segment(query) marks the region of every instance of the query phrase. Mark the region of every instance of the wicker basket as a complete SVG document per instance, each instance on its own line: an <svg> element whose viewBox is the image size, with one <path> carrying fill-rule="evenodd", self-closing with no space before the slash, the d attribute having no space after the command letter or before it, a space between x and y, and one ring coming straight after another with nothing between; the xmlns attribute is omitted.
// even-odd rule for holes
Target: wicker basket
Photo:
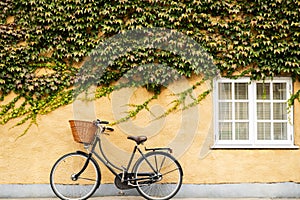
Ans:
<svg viewBox="0 0 300 200"><path fill-rule="evenodd" d="M72 132L73 137L76 142L88 144L92 143L95 137L97 129L97 126L95 125L91 122L87 121L73 120L69 120L70 125Z"/></svg>

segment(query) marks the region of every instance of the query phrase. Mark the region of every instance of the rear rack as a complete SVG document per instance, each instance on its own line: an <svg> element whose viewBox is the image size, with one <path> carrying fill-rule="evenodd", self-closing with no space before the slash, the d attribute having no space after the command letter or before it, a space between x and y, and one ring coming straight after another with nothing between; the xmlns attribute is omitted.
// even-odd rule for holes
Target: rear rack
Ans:
<svg viewBox="0 0 300 200"><path fill-rule="evenodd" d="M149 148L145 147L145 151L168 151L169 153L173 153L173 150L170 148Z"/></svg>

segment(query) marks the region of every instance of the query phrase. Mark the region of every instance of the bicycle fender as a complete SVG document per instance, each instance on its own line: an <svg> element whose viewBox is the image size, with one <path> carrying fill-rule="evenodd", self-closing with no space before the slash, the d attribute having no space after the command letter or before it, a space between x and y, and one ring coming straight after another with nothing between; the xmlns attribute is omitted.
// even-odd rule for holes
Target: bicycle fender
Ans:
<svg viewBox="0 0 300 200"><path fill-rule="evenodd" d="M180 172L183 177L184 175L183 170L180 164L176 158L170 154L163 151L153 151L149 152L143 155L146 157L150 156L152 154L156 154L154 153L158 152L162 154L168 154L172 157L173 157L175 162L180 166L179 169ZM144 158L142 155L135 163L132 169L132 173L134 173L136 170L137 164L143 160Z"/></svg>
<svg viewBox="0 0 300 200"><path fill-rule="evenodd" d="M89 155L85 152L81 151L76 151L76 153L86 156L87 156Z"/></svg>
<svg viewBox="0 0 300 200"><path fill-rule="evenodd" d="M97 161L92 157L89 158L95 163L93 164L95 164L97 169L99 173L99 180L97 184L97 188L99 188L100 187L101 177L102 179L101 175L101 171ZM89 156L90 155L85 152L81 151L77 151L75 152L81 155L86 156L88 159Z"/></svg>

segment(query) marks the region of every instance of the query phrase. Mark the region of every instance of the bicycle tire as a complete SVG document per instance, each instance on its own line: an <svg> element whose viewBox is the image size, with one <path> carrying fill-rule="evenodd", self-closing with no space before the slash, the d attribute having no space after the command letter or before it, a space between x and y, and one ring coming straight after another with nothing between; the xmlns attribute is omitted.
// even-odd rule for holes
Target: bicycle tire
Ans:
<svg viewBox="0 0 300 200"><path fill-rule="evenodd" d="M58 159L52 168L50 175L50 184L52 189L56 196L60 198L65 200L70 199L70 200L75 199L86 199L93 195L100 185L101 175L100 169L96 161L92 157L89 161L87 168L83 172L76 181L71 179L74 178L74 174L78 173L83 167L88 157L87 153L79 152L70 153L65 155Z"/></svg>
<svg viewBox="0 0 300 200"><path fill-rule="evenodd" d="M165 152L155 151L146 154L137 161L134 170L136 181L136 188L140 195L147 199L152 200L166 200L171 198L175 196L179 190L182 184L183 174L182 168L177 160L173 156ZM150 162L151 164L154 167L150 167Z"/></svg>

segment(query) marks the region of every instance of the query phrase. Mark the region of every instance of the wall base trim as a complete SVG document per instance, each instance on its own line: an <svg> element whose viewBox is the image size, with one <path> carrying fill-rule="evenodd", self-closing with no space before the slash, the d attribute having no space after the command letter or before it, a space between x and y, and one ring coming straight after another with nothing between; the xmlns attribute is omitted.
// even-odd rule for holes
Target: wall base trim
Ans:
<svg viewBox="0 0 300 200"><path fill-rule="evenodd" d="M300 198L300 184L291 182L286 182L282 183L249 183L227 184L184 184L181 189L177 195L177 197L197 198L267 198ZM0 198L29 198L33 197L38 198L47 198L54 197L54 193L53 193L49 184L0 184ZM93 196L117 196L123 194L112 184L102 184ZM124 190L124 195L129 196L134 196L138 195L137 191L134 188L133 190Z"/></svg>

